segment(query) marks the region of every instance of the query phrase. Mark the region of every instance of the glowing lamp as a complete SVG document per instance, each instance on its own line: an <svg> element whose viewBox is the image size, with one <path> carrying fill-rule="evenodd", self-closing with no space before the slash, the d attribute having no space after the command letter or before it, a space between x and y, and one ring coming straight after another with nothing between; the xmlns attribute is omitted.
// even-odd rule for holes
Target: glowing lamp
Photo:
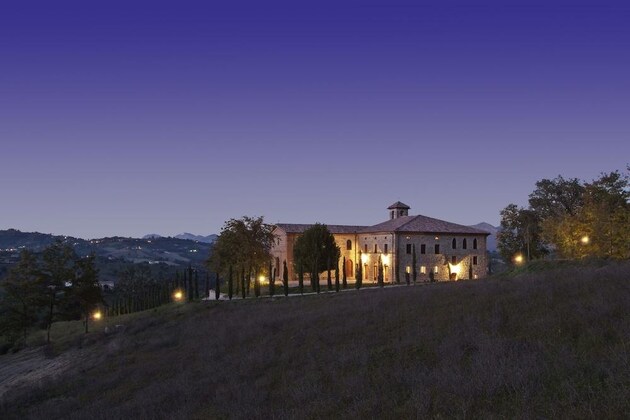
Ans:
<svg viewBox="0 0 630 420"><path fill-rule="evenodd" d="M173 295L173 299L176 301L181 301L183 298L183 294L181 290L176 290Z"/></svg>
<svg viewBox="0 0 630 420"><path fill-rule="evenodd" d="M363 253L361 256L361 260L363 264L367 264L369 260L369 255L367 253Z"/></svg>
<svg viewBox="0 0 630 420"><path fill-rule="evenodd" d="M460 270L460 268L459 264L452 265L454 264L449 263L450 272L455 274L459 274Z"/></svg>
<svg viewBox="0 0 630 420"><path fill-rule="evenodd" d="M388 267L390 260L390 259L389 255L383 255L382 257L382 261L383 265L387 265Z"/></svg>
<svg viewBox="0 0 630 420"><path fill-rule="evenodd" d="M260 285L261 284L265 284L266 280L265 276L264 275L260 275L259 278Z"/></svg>
<svg viewBox="0 0 630 420"><path fill-rule="evenodd" d="M517 254L514 258L514 260L516 264L520 264L523 263L524 260L523 255L519 254Z"/></svg>
<svg viewBox="0 0 630 420"><path fill-rule="evenodd" d="M101 312L97 310L92 314L92 318L95 320L100 320L102 318L102 314Z"/></svg>
<svg viewBox="0 0 630 420"><path fill-rule="evenodd" d="M580 242L585 245L587 245L590 241L590 240L589 236L585 235L581 237Z"/></svg>

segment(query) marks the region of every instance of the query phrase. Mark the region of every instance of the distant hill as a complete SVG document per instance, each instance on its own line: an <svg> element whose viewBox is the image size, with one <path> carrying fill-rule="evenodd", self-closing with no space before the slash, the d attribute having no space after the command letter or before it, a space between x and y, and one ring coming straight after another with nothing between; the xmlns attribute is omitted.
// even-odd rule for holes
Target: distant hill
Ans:
<svg viewBox="0 0 630 420"><path fill-rule="evenodd" d="M212 247L209 243L195 240L175 238L168 238L152 235L141 239L137 238L112 237L88 240L66 236L47 234L36 232L23 232L14 229L0 230L0 276L6 271L7 267L19 260L19 252L23 249L27 249L37 253L41 252L48 246L57 241L70 245L79 256L86 256L93 252L97 257L97 264L103 280L115 280L117 272L123 269L128 264L140 264L147 263L155 267L156 272L161 265L160 271L169 271L182 269L191 265L195 267L203 267Z"/></svg>
<svg viewBox="0 0 630 420"><path fill-rule="evenodd" d="M178 239L191 240L211 244L215 242L219 235L214 234L206 235L208 236L199 235L191 234L193 233L184 232L184 233L174 236L174 238ZM161 235L157 234L149 234L144 236L143 235L143 239L150 239L165 238Z"/></svg>
<svg viewBox="0 0 630 420"><path fill-rule="evenodd" d="M491 234L487 240L487 250L491 252L496 251L497 247L496 236L499 230L499 228L492 225L488 223L482 222L475 225L471 225L471 227L489 232Z"/></svg>

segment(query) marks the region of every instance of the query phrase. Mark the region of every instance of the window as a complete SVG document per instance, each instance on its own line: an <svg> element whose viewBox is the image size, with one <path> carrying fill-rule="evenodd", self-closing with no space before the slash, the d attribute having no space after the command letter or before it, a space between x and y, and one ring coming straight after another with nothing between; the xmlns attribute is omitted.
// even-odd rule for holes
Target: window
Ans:
<svg viewBox="0 0 630 420"><path fill-rule="evenodd" d="M426 274L426 266L421 266L420 269L420 273L422 274Z"/></svg>
<svg viewBox="0 0 630 420"><path fill-rule="evenodd" d="M435 254L439 254L440 252L440 246L439 244L435 244L434 248L434 252Z"/></svg>
<svg viewBox="0 0 630 420"><path fill-rule="evenodd" d="M439 267L438 266L434 266L434 268L433 272L436 274L438 274L439 270Z"/></svg>
<svg viewBox="0 0 630 420"><path fill-rule="evenodd" d="M473 265L477 265L478 263L478 258L477 256L473 256Z"/></svg>
<svg viewBox="0 0 630 420"><path fill-rule="evenodd" d="M456 256L452 256L451 259L451 263L453 264L457 264L457 258Z"/></svg>
<svg viewBox="0 0 630 420"><path fill-rule="evenodd" d="M407 274L411 273L411 268L410 266L406 266L406 272Z"/></svg>
<svg viewBox="0 0 630 420"><path fill-rule="evenodd" d="M390 219L394 219L394 211L391 211Z"/></svg>
<svg viewBox="0 0 630 420"><path fill-rule="evenodd" d="M426 246L425 244L421 244L420 253L422 254L426 254Z"/></svg>
<svg viewBox="0 0 630 420"><path fill-rule="evenodd" d="M462 247L463 249L467 249L467 240L468 239L464 238L462 243Z"/></svg>
<svg viewBox="0 0 630 420"><path fill-rule="evenodd" d="M347 240L346 247L347 250L352 250L352 242L351 240Z"/></svg>
<svg viewBox="0 0 630 420"><path fill-rule="evenodd" d="M388 252L388 244L384 244L384 253L387 254Z"/></svg>
<svg viewBox="0 0 630 420"><path fill-rule="evenodd" d="M478 245L477 243L477 239L475 237L473 240L473 249L477 249Z"/></svg>
<svg viewBox="0 0 630 420"><path fill-rule="evenodd" d="M411 244L406 244L406 252L407 254L411 254L412 250L412 248Z"/></svg>
<svg viewBox="0 0 630 420"><path fill-rule="evenodd" d="M378 248L377 244L374 244L374 253L378 253Z"/></svg>
<svg viewBox="0 0 630 420"><path fill-rule="evenodd" d="M453 238L452 241L452 249L456 249L457 247L457 243L456 238Z"/></svg>
<svg viewBox="0 0 630 420"><path fill-rule="evenodd" d="M368 245L366 244L364 244L364 252L367 253L368 253Z"/></svg>
<svg viewBox="0 0 630 420"><path fill-rule="evenodd" d="M353 277L354 275L354 267L353 262L351 259L347 259L349 260L346 260L346 266L345 268L347 277Z"/></svg>

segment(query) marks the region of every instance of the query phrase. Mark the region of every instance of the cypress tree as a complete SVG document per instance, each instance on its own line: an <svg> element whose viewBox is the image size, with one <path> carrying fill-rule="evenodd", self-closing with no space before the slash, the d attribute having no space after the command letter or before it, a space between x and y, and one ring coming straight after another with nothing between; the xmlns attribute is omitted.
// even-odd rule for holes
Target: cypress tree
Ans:
<svg viewBox="0 0 630 420"><path fill-rule="evenodd" d="M338 292L339 292L340 288L340 281L339 276L340 278L339 269L339 260L338 258L336 263L335 278L335 291Z"/></svg>
<svg viewBox="0 0 630 420"><path fill-rule="evenodd" d="M194 271L194 293L195 299L199 299L199 286L198 275L198 271L196 268Z"/></svg>
<svg viewBox="0 0 630 420"><path fill-rule="evenodd" d="M232 300L233 292L233 268L231 264L229 267L228 287L228 296L229 300Z"/></svg>
<svg viewBox="0 0 630 420"><path fill-rule="evenodd" d="M413 244L412 247L412 266L413 280L414 284L416 284L417 278L417 258L415 244Z"/></svg>
<svg viewBox="0 0 630 420"><path fill-rule="evenodd" d="M246 292L245 281L246 283L245 276L245 268L243 267L241 271L241 277L240 281L241 283L241 288L242 298L245 299L246 297Z"/></svg>
<svg viewBox="0 0 630 420"><path fill-rule="evenodd" d="M247 295L249 296L251 288L251 284L252 270L251 266L248 268L246 280L247 288Z"/></svg>
<svg viewBox="0 0 630 420"><path fill-rule="evenodd" d="M216 275L215 286L215 296L216 300L219 300L220 298L220 280L219 273L218 271L214 274Z"/></svg>
<svg viewBox="0 0 630 420"><path fill-rule="evenodd" d="M269 266L269 294L271 297L274 296L275 290L275 278L273 270L272 264L270 261Z"/></svg>
<svg viewBox="0 0 630 420"><path fill-rule="evenodd" d="M360 289L362 285L362 263L361 259L362 253L363 252L359 251L359 261L357 264L356 276L355 287L356 289Z"/></svg>
<svg viewBox="0 0 630 420"><path fill-rule="evenodd" d="M303 275L304 277L303 269L302 265L299 266L298 277L298 289L300 294L302 295L303 293Z"/></svg>
<svg viewBox="0 0 630 420"><path fill-rule="evenodd" d="M288 296L289 289L288 282L288 268L286 262L286 260L284 260L283 263L283 282L284 292L285 296Z"/></svg>
<svg viewBox="0 0 630 420"><path fill-rule="evenodd" d="M331 264L330 257L328 257L327 262L327 283L328 291L332 291L332 287L331 268L330 269Z"/></svg>
<svg viewBox="0 0 630 420"><path fill-rule="evenodd" d="M382 261L381 255L379 255L378 262L378 284L380 288L384 287L384 269Z"/></svg>
<svg viewBox="0 0 630 420"><path fill-rule="evenodd" d="M258 298L260 295L260 281L259 276L255 276L254 281L254 293L256 298Z"/></svg>
<svg viewBox="0 0 630 420"><path fill-rule="evenodd" d="M344 255L343 259L342 278L342 284L344 289L348 288L347 287L347 282L346 263L346 259Z"/></svg>

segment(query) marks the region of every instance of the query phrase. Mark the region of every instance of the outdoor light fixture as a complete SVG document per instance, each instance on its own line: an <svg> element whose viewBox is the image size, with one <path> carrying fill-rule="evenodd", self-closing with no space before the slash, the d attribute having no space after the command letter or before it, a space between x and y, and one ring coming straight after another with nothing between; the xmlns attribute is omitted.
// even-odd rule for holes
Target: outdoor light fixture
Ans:
<svg viewBox="0 0 630 420"><path fill-rule="evenodd" d="M361 256L361 260L363 264L367 264L367 263L369 260L369 255L367 253L363 253Z"/></svg>
<svg viewBox="0 0 630 420"><path fill-rule="evenodd" d="M92 318L95 320L100 320L102 317L102 313L98 310L92 314Z"/></svg>
<svg viewBox="0 0 630 420"><path fill-rule="evenodd" d="M389 255L382 255L382 261L383 265L384 265L388 266L390 261Z"/></svg>
<svg viewBox="0 0 630 420"><path fill-rule="evenodd" d="M517 264L519 264L523 263L524 259L522 254L517 254L514 258L514 262Z"/></svg>
<svg viewBox="0 0 630 420"><path fill-rule="evenodd" d="M176 290L173 294L173 299L177 302L181 301L183 298L183 294L181 290Z"/></svg>
<svg viewBox="0 0 630 420"><path fill-rule="evenodd" d="M580 242L585 245L589 243L590 241L590 240L589 236L585 235L581 237Z"/></svg>

